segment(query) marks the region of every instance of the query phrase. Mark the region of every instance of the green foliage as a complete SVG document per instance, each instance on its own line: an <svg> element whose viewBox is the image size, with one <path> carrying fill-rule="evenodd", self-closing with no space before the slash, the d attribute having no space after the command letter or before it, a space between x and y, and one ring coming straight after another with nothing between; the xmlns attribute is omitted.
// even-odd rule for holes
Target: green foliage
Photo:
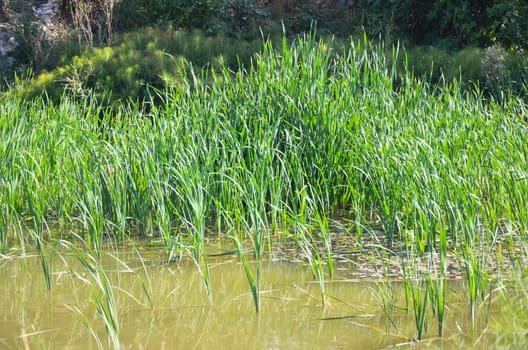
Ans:
<svg viewBox="0 0 528 350"><path fill-rule="evenodd" d="M420 77L434 84L456 81L460 82L465 89L472 90L478 84L488 95L498 97L506 91L510 92L528 99L526 88L528 84L528 57L520 53L506 51L498 45L494 45L485 49L474 47L467 47L458 51L445 50L434 46L416 46L405 50L405 58L401 58L399 64L401 70L404 65L413 72L416 77Z"/></svg>
<svg viewBox="0 0 528 350"><path fill-rule="evenodd" d="M454 52L442 49L432 46L416 46L405 51L408 68L413 71L416 76L422 77L432 82L460 80L465 84L472 84L481 78L481 58L484 50L469 47L463 50Z"/></svg>
<svg viewBox="0 0 528 350"><path fill-rule="evenodd" d="M196 28L206 28L208 23L216 17L220 12L225 1L221 0L123 0L115 7L115 18L117 27L121 30L153 25L171 25L175 27Z"/></svg>
<svg viewBox="0 0 528 350"><path fill-rule="evenodd" d="M209 35L225 35L231 37L253 40L261 37L261 28L264 33L280 34L269 21L270 13L269 8L261 5L256 0L202 0L198 1L180 0L163 1L155 0L142 1L134 0L123 0L116 7L115 13L117 29L121 31L128 31L143 27L152 25L164 27L171 26L176 28L201 29Z"/></svg>
<svg viewBox="0 0 528 350"><path fill-rule="evenodd" d="M516 50L528 49L528 6L525 1L515 0L497 0L475 1L470 0L454 1L440 1L420 2L409 0L358 0L359 5L362 10L362 15L359 21L369 33L375 36L381 35L386 41L405 38L410 39L413 44L440 46L447 49L461 49L467 45L484 47L496 42L509 49Z"/></svg>
<svg viewBox="0 0 528 350"><path fill-rule="evenodd" d="M394 42L398 39L405 40L406 24L408 21L408 17L415 17L410 15L412 1L408 0L403 1L385 0L358 0L358 7L362 10L357 20L367 34L371 37L377 38L381 37L385 42L390 43ZM424 10L413 6L413 10L419 15L423 15ZM413 29L409 27L409 35L413 34Z"/></svg>
<svg viewBox="0 0 528 350"><path fill-rule="evenodd" d="M221 8L218 14L207 26L206 32L212 34L221 33L230 37L241 38L252 40L261 36L261 32L272 35L281 34L280 30L275 30L272 24L269 20L271 12L269 8L261 6L254 0L224 0Z"/></svg>
<svg viewBox="0 0 528 350"><path fill-rule="evenodd" d="M499 43L504 47L510 50L519 51L519 50L528 49L528 3L521 0L503 0L501 1L493 1L493 5L486 9L486 13L488 17L488 24L485 28L481 28L485 35L490 41Z"/></svg>
<svg viewBox="0 0 528 350"><path fill-rule="evenodd" d="M79 100L65 96L55 104L38 98L26 102L15 96L0 96L0 202L3 250L13 241L7 227L24 227L19 236L44 237L51 235L50 228L63 219L83 236L87 248L102 256L106 237L120 241L134 235L162 237L171 256L184 254L195 263L210 298L212 287L205 245L208 232L213 230L232 238L253 296L256 310L261 310L261 282L265 272L259 265L266 251L272 251L272 235L278 232L296 244L318 280L323 302L328 295L324 279L334 271L332 237L329 217L336 213L352 213L387 253L398 254L403 263L407 305L413 310L418 338L423 338L430 310L438 313L439 332L443 333L444 313L450 306L443 279L448 267L458 262L464 268L471 316L475 320L480 302L490 289L489 276L495 263L491 257L495 245L525 241L528 215L524 209L528 200L526 102L505 93L502 102L484 101L481 91L464 92L456 81L436 86L415 77L410 71L397 71L398 50L394 48L388 57L383 46L367 41L351 42L346 50L334 51L331 45L307 35L290 44L285 38L278 49L269 41L246 70L233 71L224 66L201 72L183 59L178 64L180 76L167 78L168 87L160 92L161 101L153 106L146 119L138 102L110 110L91 92ZM113 298L112 289L94 259L85 264L100 291L95 307L107 322L109 334L118 334ZM119 54L141 66L141 54L129 54L127 45L122 53L111 48L93 50L91 60L77 59L86 72L107 64L113 70L118 68L112 57ZM52 277L49 260L42 259L44 273ZM512 244L510 254L527 255ZM457 252L462 260L456 260L447 250ZM95 83L104 77L93 73ZM132 70L129 80L139 77ZM135 66L127 61L126 68Z"/></svg>
<svg viewBox="0 0 528 350"><path fill-rule="evenodd" d="M145 100L149 94L149 89L161 89L180 80L181 76L186 74L181 63L186 60L198 67L208 66L218 68L225 65L235 70L239 63L249 64L249 59L261 46L261 39L251 42L226 38L222 39L206 36L200 31L163 30L151 28L146 28L116 38L117 44L111 47L96 48L85 50L82 55L74 56L69 63L48 72L44 72L28 83L19 86L16 93L31 98L45 93L48 98L57 101L65 91L80 97L95 94L101 96L111 92L111 100Z"/></svg>

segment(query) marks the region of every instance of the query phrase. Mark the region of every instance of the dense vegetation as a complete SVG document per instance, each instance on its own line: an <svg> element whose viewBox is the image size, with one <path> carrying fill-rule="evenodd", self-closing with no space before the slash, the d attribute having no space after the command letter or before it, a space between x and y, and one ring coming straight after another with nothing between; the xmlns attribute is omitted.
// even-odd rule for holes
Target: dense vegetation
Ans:
<svg viewBox="0 0 528 350"><path fill-rule="evenodd" d="M334 35L348 43L348 36L361 37L365 31L370 39L381 40L388 47L397 43L406 50L407 67L417 76L427 76L430 82L458 79L466 89L478 83L484 92L500 99L500 91L507 90L526 97L525 85L528 80L527 45L528 5L516 0L487 1L431 2L426 4L414 1L343 1L331 0L315 1L275 0L271 1L241 0L166 1L148 0L95 1L77 0L62 1L57 25L51 27L55 32L51 36L31 18L31 2L8 0L2 6L4 17L9 18L19 46L13 54L14 62L10 65L3 56L0 71L9 86L13 86L13 70L19 80L30 81L17 88L30 97L45 93L56 101L64 89L83 94L87 92L113 96L111 100L121 103L129 99L142 102L150 88L165 88L164 77L176 75L172 59L182 56L197 66L217 65L222 62L236 71L239 60L247 66L253 53L260 49L263 37L279 40L283 34L292 39L299 33L311 31L316 25L318 34L324 36ZM399 67L405 66L404 55L400 55Z"/></svg>
<svg viewBox="0 0 528 350"><path fill-rule="evenodd" d="M348 10L342 2L256 1L121 1L115 3L112 26L76 26L78 36L52 45L64 45L63 56L34 67L35 55L24 64L35 69L35 77L18 75L0 97L0 250L4 255L33 243L37 248L48 288L53 284L48 253L68 231L83 242L82 249L73 248L84 266L101 281L102 293L112 294L97 258L107 241L118 244L128 239L159 239L167 260L187 259L196 265L208 294L213 293L205 249L207 236L218 235L230 239L246 275L257 313L261 308L260 261L280 243L294 244L319 282L322 302L326 302L325 279L333 277L338 233L331 230L329 220L338 218L346 229L340 234L361 249L369 242L368 254L399 260L406 296L406 308L416 318L416 339L425 336L427 314L435 317L442 336L450 265L454 263L463 274L472 323L482 304L489 308L492 291L505 290L526 302L526 290L523 286L527 256L528 198L528 127L526 38L521 19L527 8L521 1L434 3L419 6L412 1L358 1ZM318 15L335 20L318 24L318 33L296 36L291 33L310 29ZM99 308L108 323L117 315L111 305ZM89 11L91 21L102 21L103 7ZM115 347L119 347L118 328L107 327ZM248 28L260 29L269 40L256 39ZM29 39L26 53L42 54ZM323 35L334 29L343 36L333 39ZM514 276L520 281L510 289L506 278ZM438 45L403 48L407 43ZM500 11L507 3L515 17ZM63 2L66 9L78 3L72 0ZM390 320L391 310L386 306L384 313ZM284 28L275 25L284 18ZM96 36L95 27L105 29Z"/></svg>
<svg viewBox="0 0 528 350"><path fill-rule="evenodd" d="M384 249L399 251L408 289L408 308L416 313L418 338L423 337L426 300L432 298L442 333L448 263L454 253L464 267L473 319L479 303L502 270L502 249L513 263L526 259L527 195L527 106L522 100L508 94L500 103L485 101L479 91L464 93L456 82L434 87L408 73L399 76L380 46L372 47L367 40L350 43L348 51L332 51L329 45L307 37L290 47L285 39L278 50L268 44L248 70L234 73L224 68L201 74L184 61L176 62L185 73L169 88L159 92L162 103L155 104L147 114L134 104L110 112L89 96L79 101L65 95L57 105L38 98L27 101L4 95L0 108L2 139L0 210L2 219L0 235L2 251L34 241L39 247L61 227L71 227L83 237L87 249L99 252L105 237L119 241L129 237L162 237L169 259L183 255L195 262L211 294L205 240L210 231L231 238L246 272L258 312L260 303L260 283L259 260L275 246L270 236L279 233L303 251L325 298L325 271L333 276L333 235L328 226L329 218L338 213L351 222L348 233L361 244L362 236L384 234ZM419 261L425 261L429 269L421 270ZM394 48L392 62L399 53Z"/></svg>

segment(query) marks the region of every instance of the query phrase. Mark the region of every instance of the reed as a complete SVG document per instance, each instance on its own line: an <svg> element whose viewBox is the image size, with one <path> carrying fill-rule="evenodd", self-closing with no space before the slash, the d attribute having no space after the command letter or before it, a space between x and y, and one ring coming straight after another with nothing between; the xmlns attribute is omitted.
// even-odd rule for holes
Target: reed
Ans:
<svg viewBox="0 0 528 350"><path fill-rule="evenodd" d="M411 285L411 292L413 311L415 322L417 334L416 339L421 341L427 329L427 309L429 297L429 289L430 284L423 280L418 282Z"/></svg>
<svg viewBox="0 0 528 350"><path fill-rule="evenodd" d="M464 262L472 319L477 311L477 296L485 291L490 262L481 260L473 251L489 254L499 239L509 240L512 246L527 238L528 212L524 210L528 197L526 103L506 93L501 103L486 99L477 87L468 93L455 81L445 81L434 85L416 78L408 68L400 72L393 63L401 53L399 48L389 49L364 38L341 47L307 34L290 43L285 39L277 46L267 41L249 66L234 71L224 66L199 72L185 59L173 61L179 73L167 78L168 89L153 92L151 110L133 100L113 109L105 108L102 99L64 95L59 103L52 103L43 98L22 102L10 94L0 96L0 114L0 193L2 217L0 236L2 249L9 249L11 229L30 223L35 236L43 238L51 225L71 224L83 234L88 247L101 254L106 237L117 242L132 235L163 238L169 261L186 252L201 273L208 296L212 292L206 250L207 234L212 231L232 238L258 310L260 306L260 264L266 253L274 250L272 234L295 239L298 249L304 252L325 299L325 264L330 278L335 270L335 254L328 220L337 213L344 213L353 219L358 241L366 231L383 233L387 249L396 250L409 238L410 259L418 260L438 252L441 260L434 276L420 275L410 269L405 277L408 310L414 309L419 339L424 333L427 304L425 295L431 295L442 334L445 308L447 250L457 252ZM23 241L34 238L17 230Z"/></svg>
<svg viewBox="0 0 528 350"><path fill-rule="evenodd" d="M440 235L439 252L440 257L439 266L435 273L436 275L434 280L431 280L432 284L431 290L433 295L434 309L437 315L438 327L438 335L443 337L446 306L447 282L447 233L445 227L441 227L439 235Z"/></svg>
<svg viewBox="0 0 528 350"><path fill-rule="evenodd" d="M114 349L120 349L121 347L119 340L119 320L116 299L111 282L100 261L100 256L88 253L76 247L69 242L60 241L62 248L73 251L75 256L88 273L89 279L81 277L86 274L69 267L72 275L87 283L90 287L94 289L91 295L91 301L103 323L105 328L110 347ZM107 348L103 344L99 335L94 325L78 306L74 306L66 305L67 308L78 315L81 321L87 328L94 339L99 349ZM66 261L60 252L57 252L62 260Z"/></svg>
<svg viewBox="0 0 528 350"><path fill-rule="evenodd" d="M242 263L243 270L247 279L253 300L256 312L258 313L260 310L260 299L261 294L260 283L261 282L260 267L258 260L255 260L254 265L254 269L252 269L251 264L248 260L243 246L239 239L235 236L232 236L232 238L239 261Z"/></svg>
<svg viewBox="0 0 528 350"><path fill-rule="evenodd" d="M8 243L7 244L8 236L7 231L4 225L4 218L3 220L1 214L0 217L0 253L5 254L5 253L7 249Z"/></svg>
<svg viewBox="0 0 528 350"><path fill-rule="evenodd" d="M326 290L323 258L314 238L312 231L313 229L306 223L297 222L295 225L294 234L293 238L303 253L304 257L307 261L314 279L318 281L321 297L322 305L326 305L327 295Z"/></svg>
<svg viewBox="0 0 528 350"><path fill-rule="evenodd" d="M81 246L76 245L64 240L59 241L59 249L53 251L68 267L73 277L78 278L92 288L91 301L98 315L104 324L110 347L114 349L120 349L119 331L120 327L119 322L119 318L118 299L115 290L120 291L124 293L140 304L140 300L111 282L114 280L109 277L109 269L103 263L101 254L90 250L86 250L87 243L83 241L82 237L76 236L82 244ZM140 286L147 301L148 305L152 308L153 302L150 290L140 277L139 273L130 268L126 263L119 259L116 253L106 253L105 255L113 261L118 268L117 277L119 277L120 271L133 274L137 282ZM82 322L88 329L94 338L97 344L100 349L106 348L102 343L100 337L93 324L77 306L67 306L74 312L79 315ZM72 253L80 263L84 270L84 272L70 266L67 259L62 255ZM136 250L144 270L146 271L142 258ZM146 278L150 281L148 274ZM86 274L89 278L85 278Z"/></svg>
<svg viewBox="0 0 528 350"><path fill-rule="evenodd" d="M406 307L407 312L412 310L416 332L415 340L421 341L427 329L428 303L431 298L434 302L435 297L431 275L423 270L423 257L420 256L420 252L413 244L407 248L402 259L402 269L403 273Z"/></svg>
<svg viewBox="0 0 528 350"><path fill-rule="evenodd" d="M400 330L399 326L393 317L397 307L396 302L396 295L395 295L393 283L390 278L388 273L385 273L386 277L383 283L378 284L379 296L380 302L380 306L384 315L386 319L386 333L389 334L392 326L399 334Z"/></svg>
<svg viewBox="0 0 528 350"><path fill-rule="evenodd" d="M485 294L488 280L488 275L485 264L485 258L481 254L483 253L467 245L463 247L462 254L464 258L464 264L468 289L471 319L472 321L472 331L475 332L475 326L477 307L479 296L483 299Z"/></svg>

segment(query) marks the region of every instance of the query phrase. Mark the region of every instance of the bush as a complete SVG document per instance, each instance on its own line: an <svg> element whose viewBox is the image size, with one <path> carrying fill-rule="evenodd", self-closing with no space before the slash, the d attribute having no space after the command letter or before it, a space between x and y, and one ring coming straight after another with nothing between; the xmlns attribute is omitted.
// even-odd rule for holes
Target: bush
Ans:
<svg viewBox="0 0 528 350"><path fill-rule="evenodd" d="M178 28L182 27L189 28L198 28L205 29L208 23L219 15L225 1L221 0L122 0L116 5L115 12L115 20L116 26L120 31L133 29L146 26L155 25L171 25Z"/></svg>
<svg viewBox="0 0 528 350"><path fill-rule="evenodd" d="M422 77L434 83L445 81L450 82L457 79L467 88L472 88L476 83L490 96L499 97L502 93L508 91L528 99L528 62L528 57L521 53L508 51L497 45L485 49L474 47L468 47L459 51L446 50L431 46L419 46L406 50L407 56L407 64L416 76ZM399 64L404 66L403 57Z"/></svg>
<svg viewBox="0 0 528 350"><path fill-rule="evenodd" d="M425 77L433 82L438 82L442 79L447 81L458 80L465 84L472 84L481 78L480 68L481 62L482 50L474 47L469 47L460 51L453 51L441 49L433 46L419 46L406 50L409 68L413 71L416 76Z"/></svg>
<svg viewBox="0 0 528 350"><path fill-rule="evenodd" d="M528 49L528 5L526 1L512 0L477 1L462 0L456 1L429 1L393 0L389 1L373 0L356 0L362 11L360 22L368 33L379 35L385 39L406 37L410 38L412 43L418 45L432 45L454 50L469 46L487 47L494 43L498 43L507 49L520 51Z"/></svg>
<svg viewBox="0 0 528 350"><path fill-rule="evenodd" d="M88 49L81 55L76 56L68 63L49 72L45 72L17 89L22 96L31 98L44 93L53 100L59 100L65 89L79 97L92 94L108 96L110 91L112 101L141 100L147 99L152 89L162 89L168 84L176 83L189 67L185 62L190 62L198 72L203 67L214 67L219 68L224 65L234 69L241 63L249 64L250 58L256 51L262 48L262 40L247 41L223 38L222 40L204 35L202 31L163 30L151 28L144 29L116 37L116 46L110 47Z"/></svg>

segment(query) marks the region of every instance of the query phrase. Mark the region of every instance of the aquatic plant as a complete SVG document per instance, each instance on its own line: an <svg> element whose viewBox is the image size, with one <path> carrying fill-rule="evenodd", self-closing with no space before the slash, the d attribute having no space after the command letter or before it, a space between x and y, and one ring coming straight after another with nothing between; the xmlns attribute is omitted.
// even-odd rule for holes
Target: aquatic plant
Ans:
<svg viewBox="0 0 528 350"><path fill-rule="evenodd" d="M110 343L114 349L120 349L119 336L119 321L116 300L114 294L112 285L103 267L97 257L83 251L70 245L66 245L73 249L79 261L89 274L99 291L92 294L92 300L97 312L103 321ZM85 324L90 330L99 345L101 344L97 337L94 329L84 316L80 313L82 319Z"/></svg>
<svg viewBox="0 0 528 350"><path fill-rule="evenodd" d="M128 292L120 289L114 284L108 274L109 269L103 265L100 253L89 250L85 250L87 243L80 239L84 246L78 246L63 240L59 241L60 247L64 249L54 251L64 263L68 266L72 276L77 278L87 283L89 287L93 288L91 295L91 300L96 311L100 318L103 322L110 345L113 349L121 349L119 337L120 330L117 298L114 292L116 290L123 292L139 303L141 302ZM115 254L107 253L106 255L120 267L125 271L134 275L135 279L140 286L147 300L149 306L153 307L153 301L149 290L137 272L132 269ZM66 306L77 314L78 314L82 322L88 329L94 338L99 348L104 349L100 338L93 324L85 314L76 306ZM84 273L69 266L63 255L71 251L84 269ZM138 255L144 270L146 271L142 258ZM87 272L88 279L84 277Z"/></svg>
<svg viewBox="0 0 528 350"><path fill-rule="evenodd" d="M202 73L184 60L177 64L182 73L178 79L166 77L167 89L154 91L149 105L131 102L116 109L106 108L101 99L88 96L82 100L65 94L57 104L42 98L24 102L11 95L0 96L0 148L6 156L0 160L0 209L3 213L1 228L2 249L9 249L12 227L29 227L34 235L18 228L19 241L52 235L50 225L69 226L85 238L87 248L101 255L106 239L119 243L131 237L162 238L169 262L177 256L191 258L200 273L208 296L212 290L206 250L208 232L231 237L250 287L257 311L260 307L261 263L267 252L275 250L273 238L296 243L318 281L323 301L327 295L325 278L334 274L335 255L329 219L338 214L353 221L355 228L350 230L360 245L366 231L377 237L379 243L397 255L409 251L408 260L425 260L439 254L440 263L431 276L414 270L412 263L405 277L406 307L414 312L418 337L423 338L428 301L432 299L441 334L446 306L446 260L451 259L448 250L461 259L466 274L472 318L476 316L478 296L485 292L490 266L475 251L488 255L501 239L512 246L527 238L528 212L524 209L528 194L526 103L506 92L502 101L487 100L478 88L466 93L455 80L434 85L414 77L411 71L397 72L393 61L401 54L396 46L388 56L382 44L374 45L365 38L338 49L307 34L291 44L285 39L278 47L267 41L250 66L234 71L222 66Z"/></svg>

